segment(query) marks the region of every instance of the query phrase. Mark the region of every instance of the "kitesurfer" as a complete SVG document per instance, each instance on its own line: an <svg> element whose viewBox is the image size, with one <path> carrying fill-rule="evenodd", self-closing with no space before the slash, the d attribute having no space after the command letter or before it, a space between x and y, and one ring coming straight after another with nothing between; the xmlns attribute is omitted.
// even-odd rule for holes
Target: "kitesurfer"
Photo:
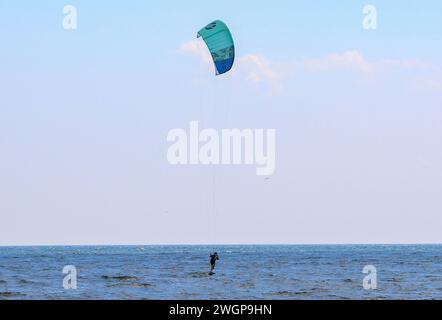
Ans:
<svg viewBox="0 0 442 320"><path fill-rule="evenodd" d="M211 268L210 272L212 273L215 267L217 259L218 260L219 260L219 256L218 256L217 252L214 252L214 253L210 255L210 262Z"/></svg>

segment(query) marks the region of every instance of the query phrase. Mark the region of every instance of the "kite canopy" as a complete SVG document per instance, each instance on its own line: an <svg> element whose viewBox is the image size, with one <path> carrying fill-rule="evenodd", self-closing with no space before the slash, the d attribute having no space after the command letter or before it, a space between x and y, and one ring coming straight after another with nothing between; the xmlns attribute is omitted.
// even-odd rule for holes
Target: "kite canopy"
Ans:
<svg viewBox="0 0 442 320"><path fill-rule="evenodd" d="M230 31L224 22L216 20L205 27L198 32L198 38L202 37L206 44L212 56L215 66L216 72L216 76L227 72L232 68L234 62L235 52L234 44L232 36Z"/></svg>

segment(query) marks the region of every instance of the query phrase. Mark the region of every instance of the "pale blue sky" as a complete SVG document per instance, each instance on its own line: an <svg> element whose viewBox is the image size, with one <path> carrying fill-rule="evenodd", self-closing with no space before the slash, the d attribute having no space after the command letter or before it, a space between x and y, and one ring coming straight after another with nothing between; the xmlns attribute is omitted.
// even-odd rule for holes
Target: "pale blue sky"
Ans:
<svg viewBox="0 0 442 320"><path fill-rule="evenodd" d="M211 1L129 1L125 4L109 1L0 1L0 245L52 244L259 243L393 243L442 242L442 42L442 3L438 1L314 1L223 1L221 7ZM170 166L167 162L167 132L174 128L187 128L190 120L198 120L209 128L274 128L277 132L276 174L269 180L256 176L254 166L215 167L215 188L212 182L212 167ZM213 70L201 58L201 51L194 39L198 30L214 19L222 19L230 26L236 44L237 62L231 74L215 78ZM365 4L374 4L378 11L378 29L370 32L362 28L362 9ZM67 31L62 28L62 9L68 3L78 8L78 31ZM215 213L212 202L213 191L215 195Z"/></svg>

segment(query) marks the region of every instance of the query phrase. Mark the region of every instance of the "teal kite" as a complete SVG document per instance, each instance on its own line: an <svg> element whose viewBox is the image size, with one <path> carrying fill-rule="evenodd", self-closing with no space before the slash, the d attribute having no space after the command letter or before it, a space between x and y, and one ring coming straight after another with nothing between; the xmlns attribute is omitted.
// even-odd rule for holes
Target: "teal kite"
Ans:
<svg viewBox="0 0 442 320"><path fill-rule="evenodd" d="M198 32L198 38L201 37L205 42L210 52L215 65L216 75L224 74L229 71L232 67L234 63L235 53L235 49L233 39L230 31L224 22L216 20L209 24Z"/></svg>

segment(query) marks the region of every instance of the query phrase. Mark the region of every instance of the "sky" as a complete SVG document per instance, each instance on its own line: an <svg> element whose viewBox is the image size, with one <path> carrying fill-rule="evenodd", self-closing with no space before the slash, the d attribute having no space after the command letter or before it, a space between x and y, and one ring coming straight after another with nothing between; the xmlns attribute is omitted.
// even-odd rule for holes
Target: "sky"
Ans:
<svg viewBox="0 0 442 320"><path fill-rule="evenodd" d="M11 1L0 0L0 245L168 244L393 243L442 243L442 1L401 1L226 1L220 2L167 0L154 3L146 1ZM254 166L171 166L167 160L167 133L174 128L187 129L193 119L206 128L259 128L276 130L276 172L270 177L257 177ZM197 31L215 19L222 19L231 28L236 48L236 61L232 72L216 78L205 46L196 37ZM63 7L68 4L78 9L78 30L63 30ZM377 8L377 29L363 29L363 7L369 4Z"/></svg>

